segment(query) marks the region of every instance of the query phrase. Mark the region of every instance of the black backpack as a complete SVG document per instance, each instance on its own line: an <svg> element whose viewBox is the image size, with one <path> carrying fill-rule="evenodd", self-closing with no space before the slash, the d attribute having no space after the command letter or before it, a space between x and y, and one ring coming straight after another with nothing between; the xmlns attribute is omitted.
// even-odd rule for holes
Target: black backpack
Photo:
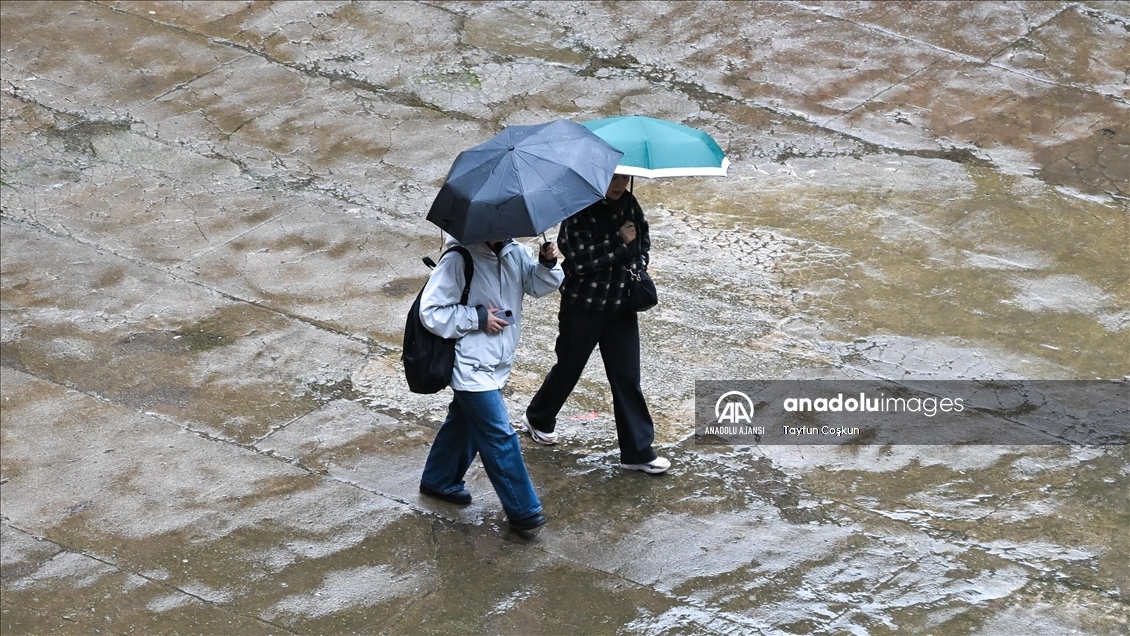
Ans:
<svg viewBox="0 0 1130 636"><path fill-rule="evenodd" d="M450 384L455 361L455 348L457 339L444 339L428 330L420 320L420 305L423 289L420 290L408 313L404 333L401 358L410 390L415 393L430 394L438 392ZM467 305L474 267L471 255L465 247L455 246L442 253L440 260L449 252L456 251L462 255L464 260L465 284L459 304ZM425 256L424 261L429 267L434 267L435 263Z"/></svg>

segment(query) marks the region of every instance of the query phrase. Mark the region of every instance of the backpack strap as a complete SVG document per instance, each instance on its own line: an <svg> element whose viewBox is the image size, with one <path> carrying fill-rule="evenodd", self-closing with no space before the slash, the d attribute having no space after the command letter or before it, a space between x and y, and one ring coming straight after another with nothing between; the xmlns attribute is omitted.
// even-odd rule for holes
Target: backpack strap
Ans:
<svg viewBox="0 0 1130 636"><path fill-rule="evenodd" d="M454 246L446 250L441 256L441 260L448 252L456 251L460 253L464 260L464 264L465 284L462 292L460 304L467 305L471 283L474 272L474 264L470 252L463 246Z"/></svg>

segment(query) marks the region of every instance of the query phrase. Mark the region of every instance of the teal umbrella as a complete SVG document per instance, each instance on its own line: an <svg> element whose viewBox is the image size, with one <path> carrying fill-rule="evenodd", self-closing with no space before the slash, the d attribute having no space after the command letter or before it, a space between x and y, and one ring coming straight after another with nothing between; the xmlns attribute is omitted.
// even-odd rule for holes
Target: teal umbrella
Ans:
<svg viewBox="0 0 1130 636"><path fill-rule="evenodd" d="M624 154L616 168L617 173L650 178L677 176L725 176L730 163L716 141L705 132L674 122L638 115L630 115L589 121L581 124Z"/></svg>

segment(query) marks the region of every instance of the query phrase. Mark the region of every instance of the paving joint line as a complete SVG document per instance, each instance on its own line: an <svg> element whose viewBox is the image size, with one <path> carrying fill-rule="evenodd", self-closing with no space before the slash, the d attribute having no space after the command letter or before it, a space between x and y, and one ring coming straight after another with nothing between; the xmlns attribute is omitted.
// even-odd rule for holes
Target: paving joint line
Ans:
<svg viewBox="0 0 1130 636"><path fill-rule="evenodd" d="M994 52L985 59L956 51L875 25L857 21L823 12L815 8L795 1L790 0L785 4L835 20L843 21L870 30L900 39L910 41L954 56L966 62L995 67L1007 72L1014 73L1028 79L1042 83L1076 90L1106 97L1111 97L1121 102L1125 100L1091 88L1063 84L1050 79L1033 76L1024 73L1019 70L993 62L994 58L1002 52L1012 46L1018 39L1011 42ZM1035 30L1047 24L1067 11L1078 7L1078 3L1073 3L1066 6L1046 21L1029 29L1022 37L1026 37ZM1090 14L1093 12L1079 11Z"/></svg>
<svg viewBox="0 0 1130 636"><path fill-rule="evenodd" d="M68 239L98 252L111 255L156 273L162 274L178 281L196 286L234 302L251 305L264 311L278 315L365 345L371 350L380 345L371 339L360 335L346 333L322 321L278 308L268 306L258 301L247 299L211 286L203 282L176 274L172 271L160 268L142 259L122 254L115 250L70 233L59 232L36 220L19 219L0 213L0 221L28 226L47 233L57 238Z"/></svg>
<svg viewBox="0 0 1130 636"><path fill-rule="evenodd" d="M138 577L146 581L195 599L200 602L229 614L247 619L296 635L301 633L292 630L283 625L269 621L260 617L243 613L222 603L215 602L176 586L139 572L133 571L107 559L47 537L38 535L12 522L9 518L5 518L4 522L6 526L13 530L39 541L47 542L60 550L42 562L50 561L65 553L79 555L107 566L118 572Z"/></svg>

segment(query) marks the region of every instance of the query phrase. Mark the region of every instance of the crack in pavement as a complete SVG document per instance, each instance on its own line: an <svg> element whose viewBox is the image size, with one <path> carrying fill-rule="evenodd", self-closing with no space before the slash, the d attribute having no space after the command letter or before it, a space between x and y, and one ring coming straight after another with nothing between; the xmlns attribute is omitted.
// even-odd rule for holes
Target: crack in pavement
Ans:
<svg viewBox="0 0 1130 636"><path fill-rule="evenodd" d="M102 564L117 572L137 577L165 589L187 596L200 602L229 614L253 621L283 631L288 634L297 635L301 633L292 630L284 625L253 615L241 612L224 603L215 601L140 572L128 569L113 561L85 551L79 548L61 543L45 536L40 536L11 522L9 518L4 518L4 525L13 531L18 532L39 542L46 542L56 547L59 551L40 562L40 567L64 554L76 555ZM64 616L61 618L73 621L75 619Z"/></svg>

